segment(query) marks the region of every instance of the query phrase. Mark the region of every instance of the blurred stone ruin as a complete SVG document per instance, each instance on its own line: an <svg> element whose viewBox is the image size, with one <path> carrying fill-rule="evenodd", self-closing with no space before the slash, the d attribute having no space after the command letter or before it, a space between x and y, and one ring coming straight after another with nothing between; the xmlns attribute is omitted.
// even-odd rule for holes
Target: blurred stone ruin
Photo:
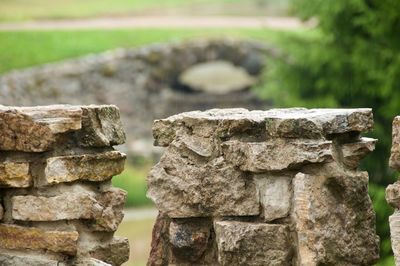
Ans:
<svg viewBox="0 0 400 266"><path fill-rule="evenodd" d="M266 111L249 111L245 109L215 109L203 112L196 111L179 114L154 122L153 129L155 144L166 148L159 163L154 166L148 176L148 195L155 203L160 212L153 230L152 248L148 265L363 265L374 265L379 257L379 240L375 230L375 214L368 193L368 173L357 170L361 159L374 149L376 140L359 136L373 127L372 109L294 109L273 109Z"/></svg>
<svg viewBox="0 0 400 266"><path fill-rule="evenodd" d="M72 106L57 105L33 107L10 107L0 106L0 266L61 266L65 265L94 266L120 265L129 259L129 244L126 238L113 236L123 217L123 208L126 198L126 192L111 186L111 177L123 172L126 155L111 147L125 142L125 136L117 107L108 105Z"/></svg>
<svg viewBox="0 0 400 266"><path fill-rule="evenodd" d="M120 149L133 155L151 157L155 154L160 154L160 150L152 147L151 126L154 119L164 118L177 113L195 110L205 110L213 108L243 107L250 109L264 109L268 104L258 99L250 88L256 85L267 58L278 55L276 50L258 42L238 39L211 39L209 40L197 40L155 45L134 49L122 49L72 60L35 67L29 69L10 72L0 77L0 104L7 105L29 106L53 104L115 104L121 109L121 117L127 133L127 144Z"/></svg>

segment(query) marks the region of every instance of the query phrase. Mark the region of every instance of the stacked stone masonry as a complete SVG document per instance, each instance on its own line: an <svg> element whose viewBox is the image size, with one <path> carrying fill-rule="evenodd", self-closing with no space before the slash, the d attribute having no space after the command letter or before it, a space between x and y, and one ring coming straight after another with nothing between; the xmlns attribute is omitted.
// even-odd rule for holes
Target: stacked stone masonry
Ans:
<svg viewBox="0 0 400 266"><path fill-rule="evenodd" d="M245 109L215 109L204 112L197 111L179 114L154 122L153 129L155 145L166 147L164 154L148 175L148 197L153 200L160 212L153 229L152 247L148 265L346 265L373 265L379 258L379 240L375 230L375 215L368 193L368 173L357 170L361 160L374 149L376 140L359 136L373 127L373 117L370 109L310 109L294 108L263 111L249 111Z"/></svg>
<svg viewBox="0 0 400 266"><path fill-rule="evenodd" d="M121 152L114 150L112 146L124 143L125 137L118 108L112 105L90 106L53 105L38 107L12 107L0 106L0 266L15 266L120 265L129 259L129 245L127 239L113 236L123 217L123 208L126 198L126 191L111 187L111 178L123 171L126 156Z"/></svg>
<svg viewBox="0 0 400 266"><path fill-rule="evenodd" d="M394 213L389 218L389 222L390 226L392 247L394 253L396 266L400 266L400 181L393 184L388 186L386 190L386 199L389 204L395 209ZM392 144L391 155L389 164L391 168L397 171L400 171L400 116L396 116L393 122L392 135Z"/></svg>

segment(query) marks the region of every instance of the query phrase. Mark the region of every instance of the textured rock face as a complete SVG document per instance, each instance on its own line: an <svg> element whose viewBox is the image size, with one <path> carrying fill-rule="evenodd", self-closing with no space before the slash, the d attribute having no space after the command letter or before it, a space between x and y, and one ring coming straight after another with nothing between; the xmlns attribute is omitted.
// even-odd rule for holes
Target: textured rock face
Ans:
<svg viewBox="0 0 400 266"><path fill-rule="evenodd" d="M391 238L392 248L395 258L396 265L400 265L400 183L398 180L397 182L388 186L386 190L386 201L395 209L394 214L389 217L389 221ZM400 116L394 117L392 132L392 144L390 162L389 160L390 167L396 170L400 170Z"/></svg>
<svg viewBox="0 0 400 266"><path fill-rule="evenodd" d="M218 260L221 265L291 265L292 251L289 227L286 225L260 224L232 221L223 221L221 222L215 222L216 241L218 246Z"/></svg>
<svg viewBox="0 0 400 266"><path fill-rule="evenodd" d="M373 124L371 109L312 109L294 108L263 111L250 111L243 109L216 109L203 112L196 111L177 115L154 122L153 133L156 145L166 147L164 154L148 175L148 194L162 214L158 219L154 228L152 248L149 265L372 265L379 259L379 239L375 231L375 215L368 193L368 174L357 170L360 160L374 149L376 140L360 137L361 133L370 130Z"/></svg>
<svg viewBox="0 0 400 266"><path fill-rule="evenodd" d="M129 259L129 244L125 238L112 238L123 217L123 208L126 198L126 191L111 187L110 179L124 170L125 155L113 149L112 145L123 143L125 137L121 124L118 108L114 106L75 106L57 105L41 107L8 107L0 106L0 259L0 265L68 266L73 265L120 265Z"/></svg>

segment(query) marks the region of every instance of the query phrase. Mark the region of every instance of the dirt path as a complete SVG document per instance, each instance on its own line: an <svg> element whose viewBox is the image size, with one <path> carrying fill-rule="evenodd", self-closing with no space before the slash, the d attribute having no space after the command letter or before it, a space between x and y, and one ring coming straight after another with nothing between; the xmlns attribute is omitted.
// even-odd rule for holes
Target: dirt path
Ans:
<svg viewBox="0 0 400 266"><path fill-rule="evenodd" d="M0 31L21 30L49 30L92 29L106 29L129 28L262 28L287 29L296 29L311 26L303 23L296 18L290 17L218 17L214 16L204 17L167 17L152 16L148 17L129 17L107 18L82 19L72 20L49 20L15 23L0 23Z"/></svg>

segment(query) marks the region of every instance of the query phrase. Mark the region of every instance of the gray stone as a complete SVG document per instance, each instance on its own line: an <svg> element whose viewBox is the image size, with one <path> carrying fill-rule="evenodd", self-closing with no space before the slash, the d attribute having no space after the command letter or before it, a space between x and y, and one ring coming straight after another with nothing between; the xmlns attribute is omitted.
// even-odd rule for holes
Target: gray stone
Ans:
<svg viewBox="0 0 400 266"><path fill-rule="evenodd" d="M112 265L96 259L92 258L83 258L85 259L80 259L76 261L73 265L76 266L112 266Z"/></svg>
<svg viewBox="0 0 400 266"><path fill-rule="evenodd" d="M351 143L342 144L341 146L341 150L343 158L343 163L348 167L352 169L356 169L359 165L362 159L371 152L375 149L375 145L377 141L376 139L368 138L361 138L359 141Z"/></svg>
<svg viewBox="0 0 400 266"><path fill-rule="evenodd" d="M60 262L56 260L46 258L45 256L24 255L18 254L10 254L10 252L6 253L1 251L0 256L0 265L5 266L23 266L27 265L32 266L65 266L67 265L62 262Z"/></svg>
<svg viewBox="0 0 400 266"><path fill-rule="evenodd" d="M327 137L331 135L353 132L364 132L370 130L373 125L372 110L367 108L353 109L306 109L302 108L280 109L273 109L266 111L250 111L240 108L235 109L214 109L203 112L195 111L179 114L163 119L155 121L153 127L153 135L155 140L155 144L161 146L166 146L174 140L179 132L188 130L192 131L194 135L205 137L216 136L223 139L228 139L236 136L243 138L243 135L252 135L256 129L261 139L272 138L302 138L311 139Z"/></svg>
<svg viewBox="0 0 400 266"><path fill-rule="evenodd" d="M272 141L262 142L248 142L230 141L222 143L222 148L225 159L229 162L240 168L240 170L254 172L258 173L262 172L298 168L305 164L329 162L333 160L331 148L333 142L329 141L299 140L276 139Z"/></svg>
<svg viewBox="0 0 400 266"><path fill-rule="evenodd" d="M91 181L98 182L108 180L112 178L112 176L120 174L123 171L126 157L125 154L115 151L92 154L76 155L53 157L47 159L44 173L39 182L39 185L46 185L67 182L72 182L78 180Z"/></svg>
<svg viewBox="0 0 400 266"><path fill-rule="evenodd" d="M220 221L214 223L214 227L216 235L216 240L218 247L218 261L222 265L291 265L293 253L291 243L289 226L285 225L273 224L254 223L231 221Z"/></svg>
<svg viewBox="0 0 400 266"><path fill-rule="evenodd" d="M220 60L216 60L198 64L186 69L179 77L179 81L183 84L193 89L194 90L207 92L213 94L225 94L233 91L242 90L255 84L256 79L247 73L245 69L236 66L229 62Z"/></svg>
<svg viewBox="0 0 400 266"><path fill-rule="evenodd" d="M94 258L114 266L118 266L129 260L129 243L127 238L123 237L115 237L109 242L101 243L90 251L89 255Z"/></svg>
<svg viewBox="0 0 400 266"><path fill-rule="evenodd" d="M296 225L298 244L298 264L303 265L372 265L379 259L379 239L375 231L375 214L368 193L368 177L367 173L332 172L332 169L328 169L324 172L322 167L320 175L311 175L300 173L296 175L293 181L294 194L293 201L293 219Z"/></svg>
<svg viewBox="0 0 400 266"><path fill-rule="evenodd" d="M266 222L270 222L275 220L281 218L287 217L290 211L291 207L291 201L292 195L291 182L292 176L274 175L263 174L255 175L255 183L256 183L262 208L262 216Z"/></svg>
<svg viewBox="0 0 400 266"><path fill-rule="evenodd" d="M121 121L119 109L113 105L106 105L100 106L96 105L82 106L83 115L82 113L82 129L77 134L78 141L81 146L90 147L104 147L118 145L125 143L125 135Z"/></svg>
<svg viewBox="0 0 400 266"><path fill-rule="evenodd" d="M217 216L246 216L259 214L259 200L257 196L256 186L252 180L247 174L239 171L231 165L225 163L223 157L218 157L214 159L205 160L193 158L185 158L180 155L180 149L170 146L157 165L153 167L148 176L148 190L147 195L156 205L159 210L166 213L169 217L176 218Z"/></svg>

